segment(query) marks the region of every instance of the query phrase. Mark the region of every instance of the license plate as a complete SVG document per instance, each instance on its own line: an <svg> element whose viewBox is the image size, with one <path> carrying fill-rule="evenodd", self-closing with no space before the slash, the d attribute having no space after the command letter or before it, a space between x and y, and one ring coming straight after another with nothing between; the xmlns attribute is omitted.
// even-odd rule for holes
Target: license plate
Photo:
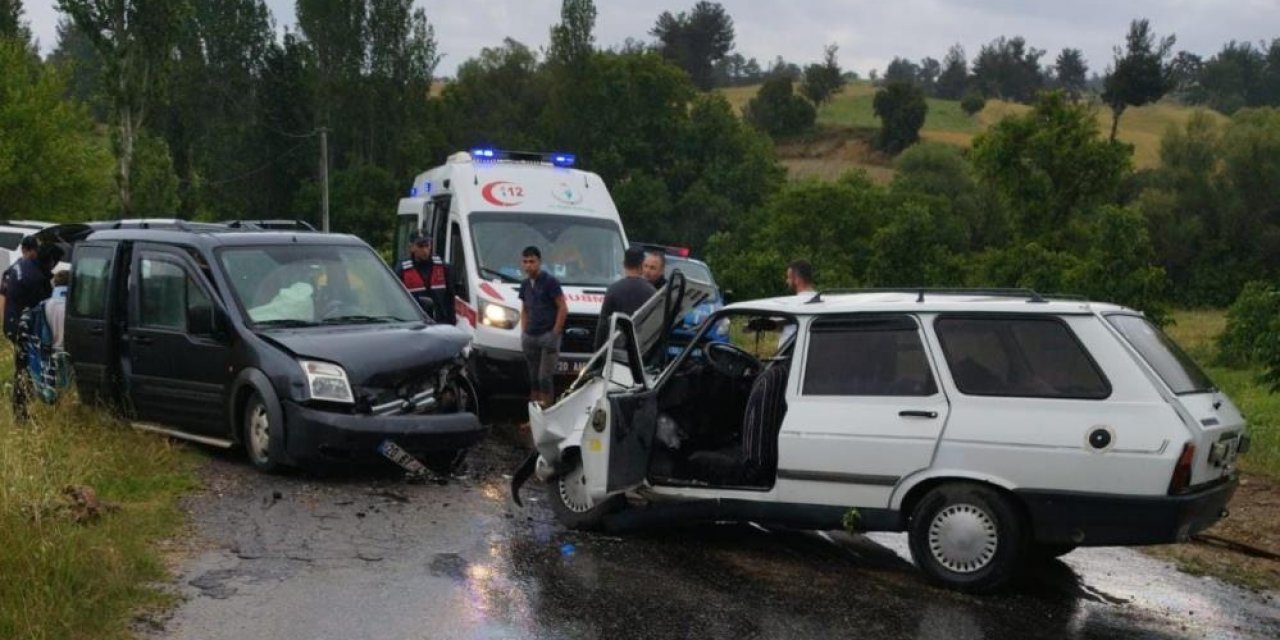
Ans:
<svg viewBox="0 0 1280 640"><path fill-rule="evenodd" d="M557 362L556 373L559 374L577 374L586 366L586 361L577 360L577 361L562 360Z"/></svg>
<svg viewBox="0 0 1280 640"><path fill-rule="evenodd" d="M378 452L407 471L409 473L415 475L425 475L427 471L426 467L412 455L391 440L384 440L378 447Z"/></svg>

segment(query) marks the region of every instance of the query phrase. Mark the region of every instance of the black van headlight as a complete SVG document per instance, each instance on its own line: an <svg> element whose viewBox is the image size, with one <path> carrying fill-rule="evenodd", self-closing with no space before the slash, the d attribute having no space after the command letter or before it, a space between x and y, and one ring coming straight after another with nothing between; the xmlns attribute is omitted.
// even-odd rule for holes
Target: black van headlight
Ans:
<svg viewBox="0 0 1280 640"><path fill-rule="evenodd" d="M516 326L520 319L520 313L514 309L488 301L480 300L480 311L481 321L484 325L502 329L510 329Z"/></svg>
<svg viewBox="0 0 1280 640"><path fill-rule="evenodd" d="M313 400L344 403L354 403L354 396L346 372L342 367L336 364L327 362L303 360L299 362L307 382L308 399Z"/></svg>

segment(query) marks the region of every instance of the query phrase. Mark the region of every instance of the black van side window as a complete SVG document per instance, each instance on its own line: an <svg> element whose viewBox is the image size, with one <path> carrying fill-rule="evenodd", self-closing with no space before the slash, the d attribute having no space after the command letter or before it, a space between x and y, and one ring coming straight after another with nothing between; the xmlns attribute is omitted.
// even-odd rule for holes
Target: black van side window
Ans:
<svg viewBox="0 0 1280 640"><path fill-rule="evenodd" d="M1111 396L1111 385L1069 327L1060 318L1029 316L941 316L934 325L952 375L960 392L966 395L1100 400Z"/></svg>
<svg viewBox="0 0 1280 640"><path fill-rule="evenodd" d="M112 248L105 247L85 246L76 250L72 269L72 285L76 291L72 297L69 312L73 317L104 319L108 295L108 288L114 253Z"/></svg>
<svg viewBox="0 0 1280 640"><path fill-rule="evenodd" d="M186 331L188 311L210 312L211 302L203 290L188 274L181 264L162 257L145 256L141 258L140 326Z"/></svg>
<svg viewBox="0 0 1280 640"><path fill-rule="evenodd" d="M856 318L844 317L821 317L814 320L809 331L810 335L804 375L803 394L813 396L931 396L937 393L937 386L925 353L916 322L909 316L869 316Z"/></svg>

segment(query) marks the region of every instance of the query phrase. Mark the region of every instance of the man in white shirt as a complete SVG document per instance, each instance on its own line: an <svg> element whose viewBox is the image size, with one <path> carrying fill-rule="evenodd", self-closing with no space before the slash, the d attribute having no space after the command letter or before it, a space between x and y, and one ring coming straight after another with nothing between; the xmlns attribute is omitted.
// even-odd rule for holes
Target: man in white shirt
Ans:
<svg viewBox="0 0 1280 640"><path fill-rule="evenodd" d="M799 259L791 262L786 269L786 285L796 297L808 301L817 293L813 285L813 266L806 260ZM780 350L796 332L795 324L789 324L781 330L778 342L778 347Z"/></svg>

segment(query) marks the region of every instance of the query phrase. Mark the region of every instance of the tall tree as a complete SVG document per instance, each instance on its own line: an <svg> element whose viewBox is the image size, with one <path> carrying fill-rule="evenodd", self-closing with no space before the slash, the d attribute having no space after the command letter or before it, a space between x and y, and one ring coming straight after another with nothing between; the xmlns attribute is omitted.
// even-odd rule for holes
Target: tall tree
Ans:
<svg viewBox="0 0 1280 640"><path fill-rule="evenodd" d="M713 86L715 64L733 50L735 36L733 20L720 3L701 0L690 11L677 14L662 12L650 33L658 38L662 55L684 69L690 76L698 88L709 91Z"/></svg>
<svg viewBox="0 0 1280 640"><path fill-rule="evenodd" d="M958 43L950 48L942 63L942 71L938 78L936 94L940 98L951 100L957 100L964 96L968 88L969 82L969 70L965 50Z"/></svg>
<svg viewBox="0 0 1280 640"><path fill-rule="evenodd" d="M597 13L593 0L563 0L561 11L561 22L551 28L550 46L547 55L548 62L569 65L580 65L593 53L595 40L594 31Z"/></svg>
<svg viewBox="0 0 1280 640"><path fill-rule="evenodd" d="M896 83L903 83L913 85L917 85L920 75L920 69L916 64L905 58L895 57L886 68L883 78L885 84Z"/></svg>
<svg viewBox="0 0 1280 640"><path fill-rule="evenodd" d="M941 64L938 60L931 57L926 57L921 60L918 68L917 83L928 96L935 96L937 93L937 82L941 74L942 70Z"/></svg>
<svg viewBox="0 0 1280 640"><path fill-rule="evenodd" d="M103 62L108 94L112 105L113 145L117 160L116 181L121 214L128 215L132 213L132 193L131 174L136 143L146 123L157 94L168 70L175 37L189 10L188 4L181 0L117 0L109 3L96 0L58 0L58 5L90 40Z"/></svg>
<svg viewBox="0 0 1280 640"><path fill-rule="evenodd" d="M794 93L793 80L789 75L773 74L762 85L756 96L749 101L744 109L743 116L745 120L758 130L776 138L795 135L812 128L816 117L816 111L813 105L802 96Z"/></svg>
<svg viewBox="0 0 1280 640"><path fill-rule="evenodd" d="M25 44L29 44L31 35L28 27L22 19L23 7L21 0L0 0L0 38L6 38L17 39Z"/></svg>
<svg viewBox="0 0 1280 640"><path fill-rule="evenodd" d="M973 64L974 85L986 96L1026 103L1031 101L1042 86L1043 80L1039 62L1046 51L1028 46L1023 37L1006 38L1002 36L983 46Z"/></svg>
<svg viewBox="0 0 1280 640"><path fill-rule="evenodd" d="M1147 19L1139 19L1131 23L1124 48L1116 47L1114 64L1104 81L1103 100L1112 111L1113 117L1110 138L1115 141L1120 117L1128 107L1139 107L1158 100L1172 89L1172 66L1169 61L1176 38L1173 34L1157 41Z"/></svg>
<svg viewBox="0 0 1280 640"><path fill-rule="evenodd" d="M874 113L882 122L879 139L879 147L890 154L899 153L919 140L919 132L923 125L927 114L927 103L923 91L915 85L904 82L888 82L885 87L876 93L873 102Z"/></svg>
<svg viewBox="0 0 1280 640"><path fill-rule="evenodd" d="M1177 53L1171 62L1171 82L1173 86L1172 91L1176 93L1186 102L1192 104L1201 104L1205 102L1205 93L1200 81L1205 62L1201 56L1184 50Z"/></svg>
<svg viewBox="0 0 1280 640"><path fill-rule="evenodd" d="M806 97L816 105L820 106L829 100L843 87L845 82L837 57L838 46L834 43L825 47L823 63L810 65L805 68L803 90Z"/></svg>
<svg viewBox="0 0 1280 640"><path fill-rule="evenodd" d="M94 134L93 123L82 106L65 99L62 75L56 67L40 64L31 54L27 43L11 38L0 38L0 219L39 219L57 221L95 217L110 194L111 159L104 140Z"/></svg>
<svg viewBox="0 0 1280 640"><path fill-rule="evenodd" d="M972 154L975 169L982 180L1001 194L1015 215L1024 240L1037 242L1055 249L1060 248L1073 219L1096 211L1100 206L1116 202L1121 184L1131 169L1131 153L1127 146L1104 140L1099 135L1097 122L1088 105L1068 102L1061 92L1042 93L1028 114L1006 118L975 139Z"/></svg>
<svg viewBox="0 0 1280 640"><path fill-rule="evenodd" d="M109 116L107 106L103 92L103 65L92 43L78 27L70 19L62 18L57 25L57 43L48 61L58 67L67 79L67 96L74 100L88 105L96 118L105 122Z"/></svg>
<svg viewBox="0 0 1280 640"><path fill-rule="evenodd" d="M1197 77L1201 93L1198 97L1209 106L1223 113L1230 114L1243 107L1264 105L1260 90L1268 65L1267 56L1250 42L1230 41L1223 46L1222 50L1203 64Z"/></svg>
<svg viewBox="0 0 1280 640"><path fill-rule="evenodd" d="M1084 60L1082 51L1078 49L1064 48L1057 57L1054 68L1055 81L1057 88L1061 89L1073 100L1079 100L1086 88L1088 67Z"/></svg>

